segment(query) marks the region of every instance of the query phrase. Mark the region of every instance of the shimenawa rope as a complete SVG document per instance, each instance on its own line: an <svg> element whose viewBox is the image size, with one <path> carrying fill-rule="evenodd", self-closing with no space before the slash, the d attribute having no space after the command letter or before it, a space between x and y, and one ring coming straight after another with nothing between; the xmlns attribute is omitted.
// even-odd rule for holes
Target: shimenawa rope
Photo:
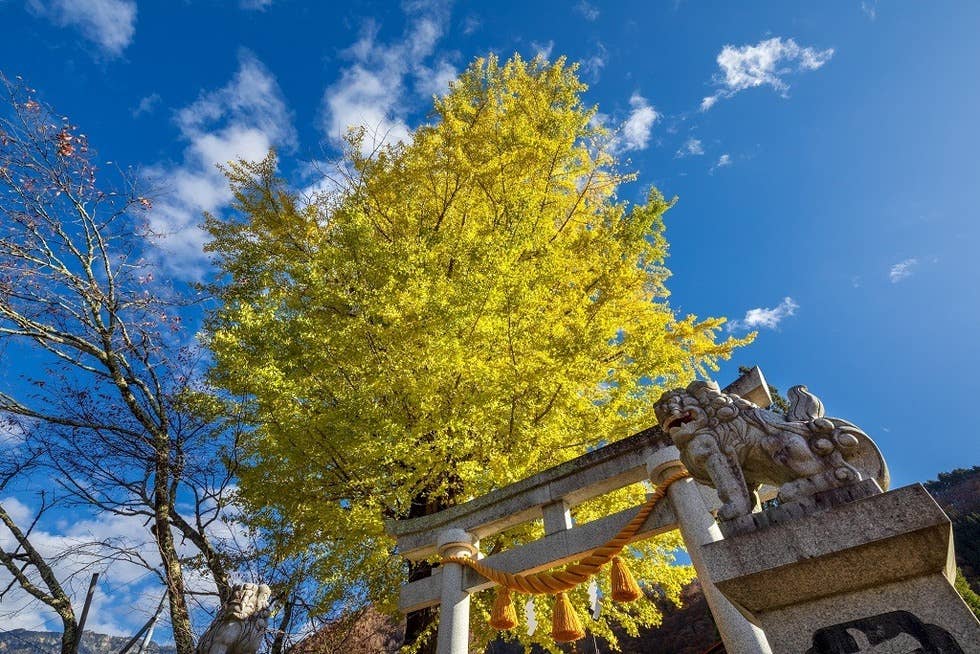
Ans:
<svg viewBox="0 0 980 654"><path fill-rule="evenodd" d="M484 577L498 584L501 588L491 619L491 625L505 630L516 625L516 616L508 598L511 591L534 595L551 593L557 597L553 635L560 643L584 637L584 632L580 626L564 595L565 591L574 588L594 575L607 563L613 561L613 598L619 601L630 601L640 596L639 589L618 555L637 533L672 484L691 475L685 468L667 477L655 490L633 518L608 542L592 551L587 557L561 570L546 571L530 574L511 574L488 566L473 558L457 556L444 557L443 562L456 563L472 569Z"/></svg>

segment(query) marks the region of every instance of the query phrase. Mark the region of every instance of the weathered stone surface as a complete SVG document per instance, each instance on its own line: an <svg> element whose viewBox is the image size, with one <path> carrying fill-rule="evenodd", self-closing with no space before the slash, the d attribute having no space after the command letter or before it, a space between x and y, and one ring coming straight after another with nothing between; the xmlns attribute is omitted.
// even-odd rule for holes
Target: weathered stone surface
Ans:
<svg viewBox="0 0 980 654"><path fill-rule="evenodd" d="M950 584L954 574L950 521L920 484L858 500L704 546L703 562L717 587L747 617L764 629L775 653L839 654L866 651L860 648L874 646L874 652L898 652L919 651L905 646L912 642L924 652L980 652L980 625Z"/></svg>
<svg viewBox="0 0 980 654"><path fill-rule="evenodd" d="M759 366L755 366L746 373L742 375L722 391L727 394L735 394L761 407L769 407L772 403L772 399L767 382Z"/></svg>
<svg viewBox="0 0 980 654"><path fill-rule="evenodd" d="M202 636L196 647L196 654L255 654L263 641L270 614L269 608L271 593L270 586L263 584L246 583L233 586L229 599L225 601L215 619Z"/></svg>
<svg viewBox="0 0 980 654"><path fill-rule="evenodd" d="M772 525L785 523L803 516L830 509L845 503L882 493L882 490L874 479L867 479L849 486L835 488L789 502L755 513L748 514L728 521L721 521L719 525L725 538L764 529Z"/></svg>
<svg viewBox="0 0 980 654"><path fill-rule="evenodd" d="M744 654L771 654L771 650L762 631L743 617L730 601L724 597L714 585L710 574L703 562L701 553L706 545L721 539L722 535L710 511L712 507L705 499L696 481L688 478L674 482L667 490L667 496L678 520L678 524L690 557L698 575L720 635L728 651ZM659 486L673 474L684 469L679 459L679 451L672 447L658 451L647 462L651 482Z"/></svg>

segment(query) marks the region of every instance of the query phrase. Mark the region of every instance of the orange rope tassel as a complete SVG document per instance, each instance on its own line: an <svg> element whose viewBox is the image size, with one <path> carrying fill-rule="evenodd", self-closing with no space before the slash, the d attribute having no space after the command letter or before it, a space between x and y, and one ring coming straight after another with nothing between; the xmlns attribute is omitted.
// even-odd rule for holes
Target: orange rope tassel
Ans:
<svg viewBox="0 0 980 654"><path fill-rule="evenodd" d="M490 626L499 630L508 630L514 628L517 624L517 618L516 611L511 600L510 590L505 587L498 587L496 597L493 605L489 622Z"/></svg>
<svg viewBox="0 0 980 654"><path fill-rule="evenodd" d="M611 595L614 600L618 602L631 602L639 598L643 594L637 583L619 555L612 558L611 581Z"/></svg>
<svg viewBox="0 0 980 654"><path fill-rule="evenodd" d="M556 600L553 612L553 619L552 638L559 643L575 641L584 638L585 632L569 600L564 592L560 592L555 595Z"/></svg>

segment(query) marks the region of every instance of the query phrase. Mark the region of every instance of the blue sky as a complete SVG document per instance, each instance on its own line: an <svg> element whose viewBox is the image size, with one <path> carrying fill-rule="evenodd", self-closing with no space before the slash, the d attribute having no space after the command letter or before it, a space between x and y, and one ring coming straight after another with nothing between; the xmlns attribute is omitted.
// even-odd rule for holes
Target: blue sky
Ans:
<svg viewBox="0 0 980 654"><path fill-rule="evenodd" d="M488 53L560 56L581 62L589 102L597 104L607 126L618 129L621 155L640 176L620 197L640 201L651 184L680 200L667 217L673 306L680 312L729 316L736 334L758 328L760 336L717 375L722 383L734 378L738 364L758 364L777 387L804 383L823 399L829 414L854 421L879 442L892 469L894 486L932 478L940 471L980 464L973 399L980 395L980 322L977 206L980 98L978 80L980 3L776 2L737 3L675 1L436 3L351 2L339 7L290 0L147 2L125 0L0 0L0 67L8 76L21 75L48 101L82 127L104 159L138 167L162 189L151 218L159 229L172 232L159 258L161 274L190 279L208 274L198 226L202 210L222 212L230 196L213 164L239 156L260 157L270 145L280 149L285 173L298 187L311 183L309 163L336 157L338 138L349 124L365 123L394 139L424 120L433 95L474 58ZM111 632L130 632L143 617L114 609L127 581L119 579L93 626ZM36 627L44 616L22 611L10 625ZM79 525L51 524L46 533L55 541Z"/></svg>

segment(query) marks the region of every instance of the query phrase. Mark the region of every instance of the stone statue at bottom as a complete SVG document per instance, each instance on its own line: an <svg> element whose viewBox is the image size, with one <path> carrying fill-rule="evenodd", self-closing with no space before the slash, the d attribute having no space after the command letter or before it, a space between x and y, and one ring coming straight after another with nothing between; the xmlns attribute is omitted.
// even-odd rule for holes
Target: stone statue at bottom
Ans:
<svg viewBox="0 0 980 654"><path fill-rule="evenodd" d="M247 583L233 586L229 599L223 603L214 620L200 639L196 648L196 654L255 654L261 645L266 629L270 612L269 607L271 592L269 586L262 584Z"/></svg>
<svg viewBox="0 0 980 654"><path fill-rule="evenodd" d="M763 483L779 487L779 499L784 502L872 478L886 491L888 486L887 467L876 445L862 430L847 421L825 417L822 403L803 386L795 386L787 393L791 406L786 416L763 409L737 395L722 393L714 382L694 381L685 388L665 392L653 407L661 427L679 449L682 461L695 479L716 489L723 504L718 513L719 520L729 520L751 513L758 501L757 490Z"/></svg>

